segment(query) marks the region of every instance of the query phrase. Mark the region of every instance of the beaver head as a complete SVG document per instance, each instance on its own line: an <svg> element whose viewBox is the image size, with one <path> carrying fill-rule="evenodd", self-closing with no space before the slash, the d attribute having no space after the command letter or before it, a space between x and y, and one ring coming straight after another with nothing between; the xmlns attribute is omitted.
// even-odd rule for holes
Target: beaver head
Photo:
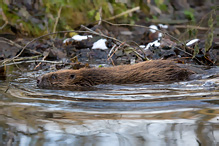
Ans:
<svg viewBox="0 0 219 146"><path fill-rule="evenodd" d="M82 72L79 72L79 70L60 70L58 71L49 73L44 75L40 77L38 77L37 82L37 86L40 88L60 89L64 89L79 90L83 90L87 87L93 86L92 82L86 81L83 78Z"/></svg>

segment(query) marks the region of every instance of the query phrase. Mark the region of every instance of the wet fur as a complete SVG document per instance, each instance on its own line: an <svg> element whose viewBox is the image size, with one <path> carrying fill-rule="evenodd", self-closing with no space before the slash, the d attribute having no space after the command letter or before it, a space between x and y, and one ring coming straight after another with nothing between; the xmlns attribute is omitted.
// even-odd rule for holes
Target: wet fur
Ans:
<svg viewBox="0 0 219 146"><path fill-rule="evenodd" d="M58 88L74 90L82 90L95 85L102 84L123 84L144 83L161 82L178 81L187 80L193 72L185 68L179 67L175 62L171 61L158 60L156 61L148 61L139 63L132 65L123 65L112 67L97 68L93 68L87 69L87 68L76 70L61 70L43 75L42 77L38 79L38 87L43 88Z"/></svg>

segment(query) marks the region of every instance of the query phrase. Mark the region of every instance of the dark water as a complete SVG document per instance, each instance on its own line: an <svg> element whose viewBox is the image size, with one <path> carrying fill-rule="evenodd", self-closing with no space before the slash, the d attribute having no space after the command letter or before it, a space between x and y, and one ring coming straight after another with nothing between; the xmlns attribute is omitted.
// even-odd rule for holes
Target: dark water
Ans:
<svg viewBox="0 0 219 146"><path fill-rule="evenodd" d="M163 83L151 85L149 84L123 85L100 85L96 91L71 91L51 90L37 89L36 84L35 77L45 72L34 72L19 73L18 71L4 80L0 80L0 145L13 145L28 146L37 145L54 146L58 145L101 146L161 146L186 146L215 146L219 145L219 78L215 77L210 79L202 79L185 82L173 83L167 84ZM8 86L9 79L11 83L8 93L4 93Z"/></svg>

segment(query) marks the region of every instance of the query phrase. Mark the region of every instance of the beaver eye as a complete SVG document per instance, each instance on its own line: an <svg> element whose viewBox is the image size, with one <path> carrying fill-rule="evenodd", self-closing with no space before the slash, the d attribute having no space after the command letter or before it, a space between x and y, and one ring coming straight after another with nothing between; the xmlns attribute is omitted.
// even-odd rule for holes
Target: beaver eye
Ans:
<svg viewBox="0 0 219 146"><path fill-rule="evenodd" d="M75 77L75 75L73 73L71 76L70 74L70 79L74 79Z"/></svg>
<svg viewBox="0 0 219 146"><path fill-rule="evenodd" d="M55 80L56 78L57 80L57 76L53 74L52 73L51 78Z"/></svg>

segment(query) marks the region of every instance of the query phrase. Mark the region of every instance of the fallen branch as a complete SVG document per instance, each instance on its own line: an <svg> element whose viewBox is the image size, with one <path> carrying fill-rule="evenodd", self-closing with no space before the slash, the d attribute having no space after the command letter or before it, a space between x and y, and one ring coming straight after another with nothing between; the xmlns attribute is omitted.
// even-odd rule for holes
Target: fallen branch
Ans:
<svg viewBox="0 0 219 146"><path fill-rule="evenodd" d="M118 26L125 26L138 27L145 28L150 30L151 29L159 32L165 34L163 35L167 35L173 39L180 43L184 43L180 41L180 40L173 36L168 33L161 30L159 30L145 26L132 24L117 24L109 22L105 20L102 20L102 21L111 25Z"/></svg>
<svg viewBox="0 0 219 146"><path fill-rule="evenodd" d="M140 49L144 56L145 60L149 60L146 55L146 54L142 48L134 41L129 41L138 47L138 49Z"/></svg>
<svg viewBox="0 0 219 146"><path fill-rule="evenodd" d="M22 46L13 41L6 38L2 37L0 37L1 38L0 41L0 42L10 44L8 45L16 46L18 48L24 48Z"/></svg>
<svg viewBox="0 0 219 146"><path fill-rule="evenodd" d="M149 19L148 22L159 24L159 23L166 24L184 24L190 22L187 20L168 20L154 19Z"/></svg>
<svg viewBox="0 0 219 146"><path fill-rule="evenodd" d="M107 60L111 59L113 55L117 52L119 48L123 46L125 43L126 42L122 43L117 47L115 49L111 55L109 56Z"/></svg>
<svg viewBox="0 0 219 146"><path fill-rule="evenodd" d="M182 43L185 48L185 45L186 47L185 42L181 42L180 40L173 36L168 33L161 30L157 30L152 28L140 25L125 24L116 24L109 22L105 20L102 20L102 21L111 25L118 26L129 26L136 27L140 27L148 29L152 29L167 35L172 38L176 40L177 41L179 42L177 43ZM188 56L193 56L193 55L189 53L184 50L177 47L175 48L185 53L186 54L190 55ZM193 58L201 64L204 64L200 61L195 57Z"/></svg>
<svg viewBox="0 0 219 146"><path fill-rule="evenodd" d="M115 38L102 34L96 32L83 25L80 26L85 29L91 33L99 36L103 36L102 37L110 39L120 43L124 43L123 42Z"/></svg>
<svg viewBox="0 0 219 146"><path fill-rule="evenodd" d="M40 60L26 60L28 61L23 61L10 63L2 65L0 65L0 67L9 66L18 64L29 63L34 63L39 62L44 63L57 64L64 64L69 65L72 63L67 63L54 61Z"/></svg>
<svg viewBox="0 0 219 146"><path fill-rule="evenodd" d="M19 54L18 54L14 57L9 59L5 59L2 64L6 64L4 63L9 62L19 57L27 47L29 45L37 40L50 35L53 35L61 33L68 33L72 32L85 33L91 33L87 31L58 31L60 32L56 32L43 35L36 38L35 38L26 44L22 49Z"/></svg>
<svg viewBox="0 0 219 146"><path fill-rule="evenodd" d="M205 27L196 26L188 25L176 25L173 27L178 28L182 28L189 29L187 28L191 29L195 29L204 30L209 30L209 28Z"/></svg>
<svg viewBox="0 0 219 146"><path fill-rule="evenodd" d="M174 47L179 50L192 57L193 57L193 55L189 53L184 50L177 47ZM194 59L201 64L203 65L205 64L200 61L195 57L192 59Z"/></svg>
<svg viewBox="0 0 219 146"><path fill-rule="evenodd" d="M44 60L48 57L49 53L49 51L42 59L42 61L46 61ZM39 64L35 66L34 70L38 68L42 63L41 61Z"/></svg>
<svg viewBox="0 0 219 146"><path fill-rule="evenodd" d="M87 30L91 32L89 33L93 33L93 34L101 36L115 41L120 43L121 44L125 42L123 42L115 38L102 34L96 32L90 29L83 25L80 26ZM134 48L129 45L130 44L125 43L126 47L127 46L133 48L133 52L138 56L144 61L145 59L143 56L136 51L135 50Z"/></svg>
<svg viewBox="0 0 219 146"><path fill-rule="evenodd" d="M37 59L43 55L39 55L37 56L25 57L21 57L13 60L14 62L23 61L30 60ZM0 62L2 62L1 60Z"/></svg>

